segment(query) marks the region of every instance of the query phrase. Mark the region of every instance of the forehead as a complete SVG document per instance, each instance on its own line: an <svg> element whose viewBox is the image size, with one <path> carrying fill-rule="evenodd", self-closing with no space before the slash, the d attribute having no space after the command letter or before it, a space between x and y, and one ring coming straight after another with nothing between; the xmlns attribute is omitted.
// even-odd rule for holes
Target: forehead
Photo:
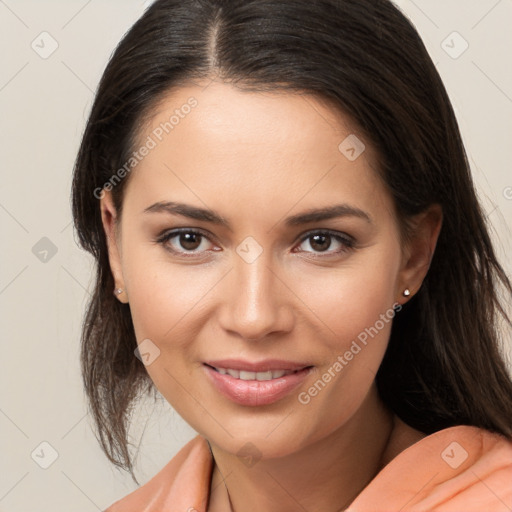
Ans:
<svg viewBox="0 0 512 512"><path fill-rule="evenodd" d="M280 153L306 154L305 149L311 151L313 145L319 151L336 149L341 138L357 130L346 116L322 99L308 94L293 93L286 91L258 92L248 91L229 84L213 82L202 87L190 85L173 90L162 98L152 112L142 131L142 136L156 131L156 139L166 138L171 145L173 141L190 139L190 127L195 132L196 138L201 138L204 149L215 149L224 154L223 150L232 142L236 142L240 151L258 151L263 143L267 150L278 149ZM300 151L305 142L308 146ZM219 146L219 142L226 143Z"/></svg>
<svg viewBox="0 0 512 512"><path fill-rule="evenodd" d="M197 201L209 202L229 198L231 202L281 205L289 209L299 202L305 207L346 200L367 207L390 206L390 200L376 171L378 158L373 149L349 118L323 100L310 95L282 92L249 92L228 84L212 82L207 86L190 85L173 90L160 101L140 131L136 148L149 147L132 172L129 188L137 188L138 198L156 201L173 199L176 194Z"/></svg>

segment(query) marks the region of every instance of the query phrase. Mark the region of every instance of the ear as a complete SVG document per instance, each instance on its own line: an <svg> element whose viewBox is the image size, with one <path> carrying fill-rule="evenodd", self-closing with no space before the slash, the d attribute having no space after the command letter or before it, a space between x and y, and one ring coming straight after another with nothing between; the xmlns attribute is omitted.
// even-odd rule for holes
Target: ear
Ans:
<svg viewBox="0 0 512 512"><path fill-rule="evenodd" d="M414 217L410 223L411 227L410 239L406 242L402 252L402 264L397 282L398 286L396 293L400 298L396 301L402 304L407 300L403 295L404 289L409 289L410 293L409 298L411 298L419 289L429 269L441 229L443 216L440 204L433 204L428 209Z"/></svg>
<svg viewBox="0 0 512 512"><path fill-rule="evenodd" d="M111 270L115 284L115 290L112 291L121 303L128 303L128 296L123 276L122 270L119 238L119 228L117 212L113 200L112 195L110 191L103 190L102 196L100 202L100 206L102 222L105 233L108 250L109 260Z"/></svg>

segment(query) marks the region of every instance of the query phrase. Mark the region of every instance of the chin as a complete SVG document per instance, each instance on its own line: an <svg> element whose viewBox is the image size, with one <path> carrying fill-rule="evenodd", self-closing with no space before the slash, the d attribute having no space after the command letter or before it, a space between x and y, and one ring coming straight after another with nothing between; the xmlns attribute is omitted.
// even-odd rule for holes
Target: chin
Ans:
<svg viewBox="0 0 512 512"><path fill-rule="evenodd" d="M305 421L301 421L296 414L288 412L278 418L273 417L271 421L265 418L255 419L246 418L222 423L225 430L221 428L209 428L197 431L211 443L223 451L242 458L247 456L257 458L261 460L274 459L285 457L301 451L312 444L329 435L330 430L320 428L318 424L310 425Z"/></svg>

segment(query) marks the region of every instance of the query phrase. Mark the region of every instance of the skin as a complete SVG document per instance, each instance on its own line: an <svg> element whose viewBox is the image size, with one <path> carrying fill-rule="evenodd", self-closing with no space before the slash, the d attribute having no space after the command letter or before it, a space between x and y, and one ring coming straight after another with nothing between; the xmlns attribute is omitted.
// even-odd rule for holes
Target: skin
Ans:
<svg viewBox="0 0 512 512"><path fill-rule="evenodd" d="M401 243L393 202L375 170L380 159L366 140L366 150L354 161L348 160L337 147L351 133L365 140L350 120L316 97L289 93L259 93L243 91L231 85L215 82L206 87L192 85L169 92L140 132L141 145L160 123L193 96L199 104L133 169L126 186L121 219L107 191L100 203L115 284L124 290L118 300L129 302L138 343L150 338L161 353L146 369L157 388L181 416L210 442L215 461L209 511L293 511L300 510L331 511L345 508L388 460L421 435L407 427L399 437L396 419L379 399L374 380L389 340L391 322L386 323L358 354L307 404L299 403L298 394L308 390L365 329L371 326L396 303L404 304L419 288L428 270L443 218L437 204L414 219L414 235L407 244ZM206 377L203 361L233 357L256 362L269 358L306 362L314 367L302 385L277 403L254 407L238 405L218 393ZM151 204L173 200L213 210L229 221L231 228L164 212L144 212ZM371 221L355 216L345 216L294 226L286 226L286 217L343 202L366 212ZM178 228L202 230L208 238L197 237L196 248L181 244L179 236L160 244L155 241L162 232ZM356 239L352 249L333 238L319 245L303 235L312 230L330 230ZM241 258L235 249L250 235L263 250L252 264ZM248 441L257 448L256 463L248 468L236 454ZM412 291L408 299L401 294L406 287Z"/></svg>

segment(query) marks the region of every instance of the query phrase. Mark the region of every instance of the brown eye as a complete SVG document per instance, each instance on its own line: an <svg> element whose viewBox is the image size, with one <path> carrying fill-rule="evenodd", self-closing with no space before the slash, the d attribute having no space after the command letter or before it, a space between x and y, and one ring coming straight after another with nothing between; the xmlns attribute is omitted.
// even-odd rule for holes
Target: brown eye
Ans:
<svg viewBox="0 0 512 512"><path fill-rule="evenodd" d="M190 232L186 232L179 235L179 245L183 248L190 251L195 250L199 247L201 242L202 236L196 233Z"/></svg>
<svg viewBox="0 0 512 512"><path fill-rule="evenodd" d="M310 237L310 246L316 251L322 252L326 250L330 247L331 243L331 239L330 235L322 235L314 235Z"/></svg>
<svg viewBox="0 0 512 512"><path fill-rule="evenodd" d="M198 256L202 255L215 247L206 235L198 231L191 229L181 229L167 232L162 234L156 241L160 244L164 246L164 248L174 254L186 256Z"/></svg>
<svg viewBox="0 0 512 512"><path fill-rule="evenodd" d="M355 240L351 237L342 233L326 231L309 232L303 237L299 247L299 252L308 252L314 254L324 253L327 255L334 255L346 252L355 247Z"/></svg>

